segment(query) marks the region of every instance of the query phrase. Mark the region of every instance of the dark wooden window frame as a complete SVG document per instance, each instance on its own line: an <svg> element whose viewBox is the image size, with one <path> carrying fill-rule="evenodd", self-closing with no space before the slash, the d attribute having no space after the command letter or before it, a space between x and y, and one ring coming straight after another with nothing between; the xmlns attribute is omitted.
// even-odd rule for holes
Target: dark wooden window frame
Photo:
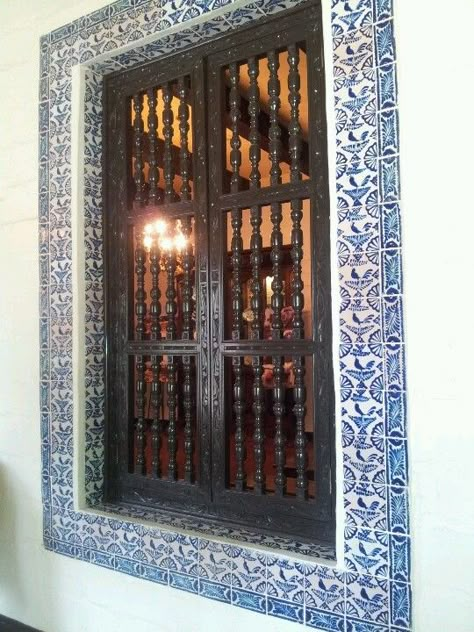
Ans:
<svg viewBox="0 0 474 632"><path fill-rule="evenodd" d="M294 9L217 38L203 45L182 51L133 69L111 74L104 78L104 211L106 342L106 436L105 499L112 504L170 511L237 528L244 528L314 542L335 543L335 507L334 400L330 276L330 244L324 66L321 9L319 2L307 2ZM217 247L209 248L209 234L223 234L223 213L237 206L247 209L250 205L289 201L294 198L309 199L311 206L311 227L313 326L311 339L272 342L271 353L312 355L315 417L314 439L316 494L315 499L254 495L226 487L226 431L223 392L224 357L269 352L264 341L233 341L224 339L223 262L222 241ZM128 236L130 224L130 185L127 158L130 154L129 98L139 91L186 74L190 75L193 84L192 107L194 115L192 164L193 176L193 200L173 203L168 209L176 215L192 214L195 218L196 260L196 312L200 333L196 340L129 341L128 336L128 302L129 282L127 278ZM208 102L222 110L225 102L220 76L221 68L234 60L304 41L307 55L309 120L308 157L309 179L235 193L223 193L223 149L221 117L208 115ZM150 352L174 355L192 355L196 357L198 416L197 420L199 485L140 476L129 471L128 377L129 357Z"/></svg>

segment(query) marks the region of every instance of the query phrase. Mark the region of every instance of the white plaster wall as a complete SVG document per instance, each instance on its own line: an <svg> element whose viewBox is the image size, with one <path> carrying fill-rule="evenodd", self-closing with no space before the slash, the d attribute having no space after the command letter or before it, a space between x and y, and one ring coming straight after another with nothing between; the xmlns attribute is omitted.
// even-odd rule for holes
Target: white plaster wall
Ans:
<svg viewBox="0 0 474 632"><path fill-rule="evenodd" d="M409 398L409 445L411 465L411 492L413 551L414 621L416 632L472 632L474 628L474 412L472 401L474 371L473 298L474 207L472 194L474 137L472 118L474 93L473 84L472 26L474 22L474 3L470 0L456 0L448 4L442 0L398 0L395 8L401 126L401 173L404 255L407 361Z"/></svg>
<svg viewBox="0 0 474 632"><path fill-rule="evenodd" d="M0 613L17 619L48 632L131 632L220 632L224 629L272 632L290 632L299 626L194 596L47 552L43 549L41 527L38 337L37 194L37 121L39 36L106 4L103 0L0 0L0 84L3 90L0 105Z"/></svg>
<svg viewBox="0 0 474 632"><path fill-rule="evenodd" d="M472 295L473 290L472 241L474 233L474 212L470 190L473 170L471 29L474 22L473 0L460 0L447 4L441 0L397 0L396 15L401 113L403 220L408 362L412 504L414 607L416 632L472 632L474 628L474 418L470 404L473 372ZM40 453L38 390L37 227L37 92L39 35L107 3L100 0L2 0L0 7L0 84L3 90L0 105L0 612L50 632L122 632L138 629L142 632L248 630L288 632L300 627L139 580L44 551L41 540Z"/></svg>

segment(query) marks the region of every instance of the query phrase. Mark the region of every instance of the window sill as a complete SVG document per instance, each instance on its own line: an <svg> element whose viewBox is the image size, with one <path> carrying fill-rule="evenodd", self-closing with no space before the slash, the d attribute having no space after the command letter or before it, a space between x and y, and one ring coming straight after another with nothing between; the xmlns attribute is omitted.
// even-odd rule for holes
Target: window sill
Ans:
<svg viewBox="0 0 474 632"><path fill-rule="evenodd" d="M299 558L304 561L322 563L332 566L336 564L336 550L334 545L321 542L303 542L293 539L267 534L255 533L249 530L232 528L207 519L199 521L192 517L180 516L161 509L146 509L128 504L122 504L100 503L80 510L86 513L103 516L110 519L118 518L122 521L129 522L147 527L153 527L176 532L189 536L212 539L232 545L260 550L271 553Z"/></svg>

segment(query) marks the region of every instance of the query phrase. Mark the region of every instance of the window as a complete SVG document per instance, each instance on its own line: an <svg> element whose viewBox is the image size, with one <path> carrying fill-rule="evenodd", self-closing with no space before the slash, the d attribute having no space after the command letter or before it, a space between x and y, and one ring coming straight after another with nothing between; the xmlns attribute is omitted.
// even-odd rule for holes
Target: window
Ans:
<svg viewBox="0 0 474 632"><path fill-rule="evenodd" d="M320 5L313 3L195 48L106 78L104 103L105 161L107 439L106 496L111 502L185 513L219 523L292 537L330 542L334 541L333 430L333 393L329 244L329 218L324 80Z"/></svg>

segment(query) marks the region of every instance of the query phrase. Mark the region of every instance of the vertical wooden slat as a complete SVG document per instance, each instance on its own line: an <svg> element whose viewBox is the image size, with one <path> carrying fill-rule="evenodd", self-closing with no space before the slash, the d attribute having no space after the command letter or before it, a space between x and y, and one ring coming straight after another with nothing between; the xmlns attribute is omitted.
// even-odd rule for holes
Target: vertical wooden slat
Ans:
<svg viewBox="0 0 474 632"><path fill-rule="evenodd" d="M148 165L149 163L148 181L149 187L148 204L155 205L158 203L159 199L158 187L159 183L158 153L158 139L157 132L158 128L157 105L157 88L152 88L147 91L148 109L148 136L149 156Z"/></svg>
<svg viewBox="0 0 474 632"><path fill-rule="evenodd" d="M166 296L166 314L167 318L166 335L166 340L174 340L176 337L176 314L177 310L176 299L177 295L176 288L176 280L175 276L176 272L176 255L172 248L167 250L165 257L165 263L167 279Z"/></svg>
<svg viewBox="0 0 474 632"><path fill-rule="evenodd" d="M168 428L168 480L177 480L177 466L176 455L177 447L176 392L176 381L177 369L176 360L173 355L168 355L168 373L167 380L168 408L169 415ZM175 278L176 268L176 255L171 247L166 253L165 262L166 262L167 284L166 295L167 299L166 306L167 321L166 336L167 340L174 340L176 337L176 322L175 318L177 309L176 302L176 282Z"/></svg>
<svg viewBox="0 0 474 632"><path fill-rule="evenodd" d="M186 340L193 340L193 324L192 320L193 306L193 259L191 238L192 230L192 224L191 217L188 216L182 219L182 232L186 240L186 245L182 256L183 278L182 307L183 320L182 333L182 338ZM183 357L183 372L184 376L183 383L184 437L184 449L185 453L184 476L185 480L190 483L193 482L194 477L193 468L193 426L192 375L191 356L187 355Z"/></svg>
<svg viewBox="0 0 474 632"><path fill-rule="evenodd" d="M268 52L268 64L269 78L268 83L270 128L269 129L269 152L271 164L270 173L270 180L272 185L278 185L281 181L281 170L280 166L281 144L280 136L281 132L278 120L278 116L281 104L280 95L280 83L278 75L279 65L279 54L275 51Z"/></svg>
<svg viewBox="0 0 474 632"><path fill-rule="evenodd" d="M168 405L169 420L168 425L168 479L174 482L177 478L177 461L176 457L177 447L177 412L176 408L177 404L177 385L176 381L177 373L177 358L168 354L168 379L167 383Z"/></svg>
<svg viewBox="0 0 474 632"><path fill-rule="evenodd" d="M291 207L292 235L291 233L293 270L292 281L292 304L294 311L292 336L296 339L304 339L304 323L303 319L304 299L302 274L303 242L303 233L301 228L302 212L302 200L291 200ZM298 182L301 178L300 164L301 142L301 129L299 121L299 107L301 99L300 90L299 61L299 52L297 44L293 44L288 47L288 58L289 70L288 81L290 112L289 136L290 166L290 182ZM301 498L307 498L306 454L305 449L305 407L306 397L304 357L296 356L293 360L293 368L295 376L294 395L294 411L296 422L295 450L296 454L296 470L297 474L296 489L297 496Z"/></svg>
<svg viewBox="0 0 474 632"><path fill-rule="evenodd" d="M252 275L251 288L251 306L253 314L253 319L251 325L251 338L256 341L262 337L262 286L261 281L262 245L261 227L262 221L261 209L258 205L250 208L250 219L252 230L250 242ZM254 491L259 494L265 493L264 452L263 401L264 393L262 379L263 372L262 359L255 355L252 359L253 376L254 449L255 464L254 481ZM259 102L260 95L258 84L259 67L256 57L251 57L248 61L249 89L249 109L250 119L249 140L250 144L249 157L251 168L249 179L250 183L250 189L257 189L260 185L260 172L259 168L260 156L260 138L258 124L260 107Z"/></svg>
<svg viewBox="0 0 474 632"><path fill-rule="evenodd" d="M182 181L181 186L181 200L189 200L191 191L190 185L189 168L189 160L188 137L190 127L189 124L189 114L187 80L185 77L180 77L178 81L178 87L179 101L178 113L180 136L180 173Z"/></svg>
<svg viewBox="0 0 474 632"><path fill-rule="evenodd" d="M231 192L237 192L239 189L239 180L241 161L241 142L239 132L239 125L241 113L240 108L239 80L240 74L240 69L237 63L233 62L229 66L230 89L229 98L231 129L231 138L230 143L231 149L230 154L231 174L231 178L230 182Z"/></svg>
<svg viewBox="0 0 474 632"><path fill-rule="evenodd" d="M252 361L253 371L253 411L255 424L254 433L254 455L255 459L254 486L254 490L257 494L261 494L265 493L265 479L264 464L265 456L264 443L265 437L263 424L264 402L264 392L262 380L263 372L262 361L260 357L253 357Z"/></svg>
<svg viewBox="0 0 474 632"><path fill-rule="evenodd" d="M193 272L194 262L192 242L192 221L190 216L186 216L182 220L181 224L182 228L182 232L186 240L186 244L182 254L183 281L182 304L183 323L182 332L182 338L186 340L192 340L193 336L193 324L192 320L193 306Z"/></svg>
<svg viewBox="0 0 474 632"><path fill-rule="evenodd" d="M134 168L134 180L136 189L135 194L135 201L140 207L146 204L145 186L144 163L143 153L144 135L144 125L142 116L143 106L143 94L136 94L133 98L134 121L133 124L133 138L135 159Z"/></svg>
<svg viewBox="0 0 474 632"><path fill-rule="evenodd" d="M185 453L184 478L188 483L192 483L194 479L193 464L193 416L192 412L193 408L192 393L192 375L191 356L183 356L183 370L184 374L183 385L183 399L184 419L185 423L184 430L184 449Z"/></svg>
<svg viewBox="0 0 474 632"><path fill-rule="evenodd" d="M241 340L243 323L242 316L243 308L242 285L242 258L243 242L241 233L242 227L242 210L236 206L231 212L232 239L231 244L232 284L232 340ZM235 419L235 447L236 467L235 486L238 491L243 491L246 486L245 460L246 456L244 421L243 417L244 411L243 370L241 356L236 356L232 358L233 374L233 407ZM240 74L238 63L229 64L230 90L229 99L231 126L230 157L231 171L230 190L234 193L239 191L240 166L242 161L241 150L241 142L239 133L240 111L239 78Z"/></svg>
<svg viewBox="0 0 474 632"><path fill-rule="evenodd" d="M288 50L288 59L289 69L288 82L290 107L289 148L291 161L290 168L290 177L292 183L301 180L300 162L301 144L301 129L299 121L299 106L301 99L300 93L299 58L299 53L297 45L289 45ZM293 275L292 284L292 304L294 309L293 328L293 337L299 339L304 338L304 323L302 314L304 307L304 299L301 263L303 255L303 233L301 228L302 212L302 200L296 199L291 201L292 232L291 236L292 244Z"/></svg>
<svg viewBox="0 0 474 632"><path fill-rule="evenodd" d="M296 420L296 435L295 439L296 469L297 473L296 490L297 496L301 498L307 498L307 489L308 485L306 473L306 444L304 423L306 411L305 404L306 400L305 371L304 357L298 356L293 359L293 368L295 376L294 391L294 399L295 403L293 408Z"/></svg>
<svg viewBox="0 0 474 632"><path fill-rule="evenodd" d="M251 306L253 313L253 318L251 326L251 338L257 340L261 338L262 328L262 287L260 275L262 260L262 244L261 227L262 221L261 208L257 205L250 208L250 219L252 230L250 242L252 277L251 288L252 292L251 301ZM249 157L251 168L249 179L250 183L250 189L257 189L260 184L259 162L260 158L260 137L258 128L259 104L259 89L258 84L259 66L255 57L251 57L248 61L249 87L249 109L250 119L249 140L250 144L249 151Z"/></svg>
<svg viewBox="0 0 474 632"><path fill-rule="evenodd" d="M163 133L164 141L163 156L164 192L164 199L165 203L174 201L174 174L172 153L173 137L173 123L174 117L172 107L172 93L171 84L168 83L163 86L162 91L163 100L164 104L162 117L163 121Z"/></svg>
<svg viewBox="0 0 474 632"><path fill-rule="evenodd" d="M135 376L136 410L137 418L135 434L136 441L135 442L136 449L135 462L135 473L143 474L145 467L145 376L144 357L141 355L135 357ZM146 265L145 266L146 254L143 244L143 238L140 232L137 232L135 254L135 277L136 281L135 304L136 325L135 326L135 337L138 341L143 339L145 328L146 304L145 279Z"/></svg>
<svg viewBox="0 0 474 632"><path fill-rule="evenodd" d="M161 360L161 356L152 356L152 376L151 393L152 415L153 413L151 444L152 444L152 476L161 477L161 472L160 450L161 446L161 414L160 416L161 400L160 366ZM152 288L150 294L151 302L150 306L151 324L151 340L157 340L161 339L161 329L159 320L161 312L161 306L160 302L161 294L159 284L160 260L160 252L155 240L150 248L150 269L152 277Z"/></svg>
<svg viewBox="0 0 474 632"><path fill-rule="evenodd" d="M233 372L234 376L233 391L233 406L235 417L235 443L236 469L235 486L238 491L242 491L246 488L247 478L245 469L246 449L245 442L244 419L244 412L245 408L244 399L244 387L242 358L238 356L232 359Z"/></svg>
<svg viewBox="0 0 474 632"><path fill-rule="evenodd" d="M272 291L271 304L273 313L272 318L272 340L279 340L282 336L282 323L281 312L284 305L282 272L283 250L283 237L281 229L282 215L281 203L271 203L271 212L272 231L271 238L272 282ZM273 412L275 419L274 454L275 464L275 494L282 496L286 490L286 477L284 472L286 439L283 430L284 398L285 389L284 385L283 358L279 356L273 356ZM281 104L280 95L280 82L278 77L279 63L279 54L275 51L269 51L268 56L269 79L268 84L270 118L269 139L269 152L271 164L270 173L270 185L277 185L281 183L280 157L281 153L280 127L278 121L278 116Z"/></svg>

